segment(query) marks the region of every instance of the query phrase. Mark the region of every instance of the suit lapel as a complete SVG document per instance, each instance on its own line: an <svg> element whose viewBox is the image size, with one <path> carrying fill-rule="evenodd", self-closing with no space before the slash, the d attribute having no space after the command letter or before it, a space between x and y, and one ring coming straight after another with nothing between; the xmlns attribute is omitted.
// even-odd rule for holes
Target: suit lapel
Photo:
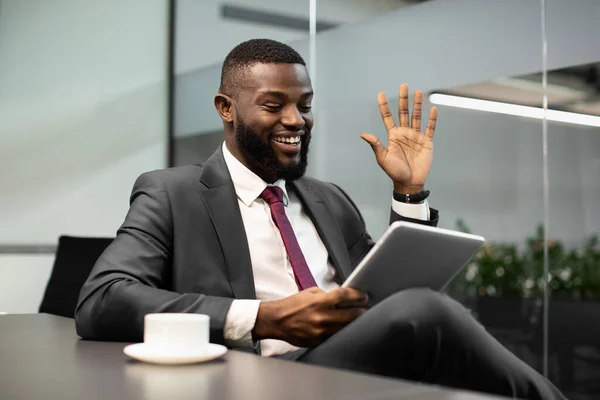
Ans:
<svg viewBox="0 0 600 400"><path fill-rule="evenodd" d="M235 190L224 159L221 148L219 148L204 165L200 182L206 187L199 191L200 197L205 204L219 239L227 267L227 272L235 298L256 299L254 280L248 244Z"/></svg>
<svg viewBox="0 0 600 400"><path fill-rule="evenodd" d="M346 245L341 231L326 202L322 193L306 179L302 178L289 185L295 190L299 197L303 206L304 210L315 226L319 235L327 250L332 264L336 270L338 275L338 281L341 283L348 277L351 272L350 264Z"/></svg>

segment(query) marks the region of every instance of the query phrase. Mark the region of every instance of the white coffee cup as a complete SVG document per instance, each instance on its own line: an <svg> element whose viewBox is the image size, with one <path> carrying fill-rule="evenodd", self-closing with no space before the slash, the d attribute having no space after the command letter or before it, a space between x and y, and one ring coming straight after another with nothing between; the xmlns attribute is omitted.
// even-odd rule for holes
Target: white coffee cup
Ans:
<svg viewBox="0 0 600 400"><path fill-rule="evenodd" d="M209 344L209 323L210 319L208 315L200 314L176 313L157 313L155 314L146 314L144 320L144 344L156 349L177 353L198 350Z"/></svg>

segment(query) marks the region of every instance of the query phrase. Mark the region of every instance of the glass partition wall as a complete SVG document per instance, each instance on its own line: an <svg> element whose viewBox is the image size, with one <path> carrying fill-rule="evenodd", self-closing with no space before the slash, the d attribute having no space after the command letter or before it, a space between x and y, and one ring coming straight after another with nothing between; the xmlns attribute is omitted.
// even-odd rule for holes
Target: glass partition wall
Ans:
<svg viewBox="0 0 600 400"><path fill-rule="evenodd" d="M319 160L313 173L320 178L339 183L358 204L372 233L377 237L386 229L392 184L375 162L371 149L358 136L363 132L373 133L386 143L386 134L377 105L377 91L385 91L392 111L397 109L398 86L406 81L412 94L417 88L424 92L423 117L434 104L439 109L434 144L435 152L433 166L427 185L430 191L429 204L440 211L439 227L470 232L486 237L486 245L447 289L449 294L470 308L484 326L515 354L543 372L543 250L543 241L537 243L541 252L532 255L527 243L544 223L543 181L542 120L480 110L469 105L456 106L470 99L511 103L526 96L539 107L543 96L542 81L530 83L526 89L516 90L524 75L542 71L541 11L539 2L510 2L430 1L388 12L355 25L346 25L317 36L318 103L312 155Z"/></svg>
<svg viewBox="0 0 600 400"><path fill-rule="evenodd" d="M546 156L546 194L547 215L545 219L544 261L548 276L545 335L547 340L546 353L548 376L573 399L596 398L600 396L600 274L600 217L598 210L600 199L600 50L597 45L600 35L600 3L592 0L574 3L565 1L545 0L545 41L547 45L547 67L546 81L548 100L545 142Z"/></svg>
<svg viewBox="0 0 600 400"><path fill-rule="evenodd" d="M392 110L397 108L399 84L408 83L411 97L415 89L423 90L423 116L433 106L438 107L434 163L428 183L430 205L440 210L440 227L471 232L486 237L486 245L447 288L448 293L470 308L483 325L511 351L547 376L571 399L595 398L600 391L600 327L595 317L600 295L600 218L596 210L600 196L600 67L600 47L594 45L600 37L600 4L592 0L573 3L563 0L480 2L331 0L237 2L178 0L176 9L175 96L173 143L174 165L202 162L222 143L222 125L211 103L218 86L221 63L227 52L239 42L260 36L286 42L299 51L308 63L315 92L313 106L315 122L308 169L309 175L341 185L358 205L375 240L387 229L392 185L375 161L370 146L359 138L361 133L373 133L385 142L386 136L377 105L377 92L385 91Z"/></svg>

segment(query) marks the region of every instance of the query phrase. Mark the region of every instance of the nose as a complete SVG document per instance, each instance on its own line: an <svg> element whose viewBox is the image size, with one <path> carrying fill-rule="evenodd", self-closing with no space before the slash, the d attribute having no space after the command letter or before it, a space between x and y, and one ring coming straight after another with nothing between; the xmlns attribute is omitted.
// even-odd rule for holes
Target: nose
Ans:
<svg viewBox="0 0 600 400"><path fill-rule="evenodd" d="M298 107L293 106L287 107L282 117L281 122L287 129L291 129L298 130L302 129L306 124L304 119L297 108Z"/></svg>

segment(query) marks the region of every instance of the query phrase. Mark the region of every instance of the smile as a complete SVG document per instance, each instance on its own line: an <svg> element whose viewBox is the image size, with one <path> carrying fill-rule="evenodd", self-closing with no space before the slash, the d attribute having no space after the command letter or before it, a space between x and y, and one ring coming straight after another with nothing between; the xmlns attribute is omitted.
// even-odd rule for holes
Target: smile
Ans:
<svg viewBox="0 0 600 400"><path fill-rule="evenodd" d="M300 134L295 136L277 136L273 137L273 141L275 145L280 151L288 156L296 157L300 151L302 144Z"/></svg>
<svg viewBox="0 0 600 400"><path fill-rule="evenodd" d="M274 137L273 140L277 142L292 145L297 145L299 144L301 139L300 136L293 136L291 137Z"/></svg>

